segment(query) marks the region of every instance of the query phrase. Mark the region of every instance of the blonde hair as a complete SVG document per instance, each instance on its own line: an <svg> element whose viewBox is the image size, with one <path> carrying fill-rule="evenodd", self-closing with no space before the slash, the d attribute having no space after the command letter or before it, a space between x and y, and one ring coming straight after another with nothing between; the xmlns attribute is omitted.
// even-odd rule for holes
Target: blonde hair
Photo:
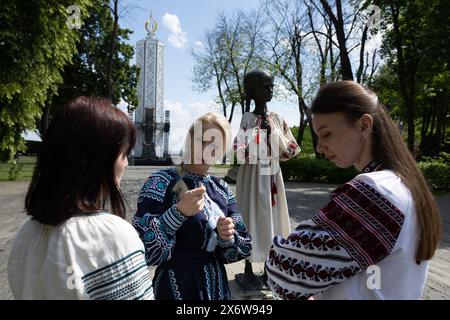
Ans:
<svg viewBox="0 0 450 320"><path fill-rule="evenodd" d="M228 121L225 117L220 114L216 112L209 112L196 119L190 127L185 140L184 146L181 152L182 160L181 164L176 166L176 169L180 177L184 177L186 173L182 166L182 165L187 158L191 161L191 153L192 139L196 125L201 124L201 125L206 124L212 125L218 128L221 132L223 138L224 146L223 150L223 154L216 157L218 159L222 158L226 153L230 146L231 142L231 129L230 125ZM180 196L189 190L181 178L175 185L172 190L172 191L177 193Z"/></svg>
<svg viewBox="0 0 450 320"><path fill-rule="evenodd" d="M231 133L230 134L231 129L230 125L227 119L222 115L216 112L209 112L196 119L189 130L189 134L193 135L195 123L200 122L203 124L207 124L214 125L220 129L223 135L224 139L224 151L228 149L229 145L230 145Z"/></svg>

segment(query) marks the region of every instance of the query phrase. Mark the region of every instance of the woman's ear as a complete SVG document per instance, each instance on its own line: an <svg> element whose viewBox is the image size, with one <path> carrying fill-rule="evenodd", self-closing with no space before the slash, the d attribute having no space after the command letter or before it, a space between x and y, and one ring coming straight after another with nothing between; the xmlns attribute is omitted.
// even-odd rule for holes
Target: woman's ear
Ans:
<svg viewBox="0 0 450 320"><path fill-rule="evenodd" d="M361 133L367 137L372 132L373 124L373 118L372 116L368 114L364 114L360 119L360 127Z"/></svg>

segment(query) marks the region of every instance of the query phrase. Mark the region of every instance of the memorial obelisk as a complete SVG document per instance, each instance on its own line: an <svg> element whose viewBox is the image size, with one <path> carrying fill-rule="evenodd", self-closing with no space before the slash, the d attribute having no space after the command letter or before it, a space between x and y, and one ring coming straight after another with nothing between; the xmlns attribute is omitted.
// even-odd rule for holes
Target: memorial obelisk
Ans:
<svg viewBox="0 0 450 320"><path fill-rule="evenodd" d="M136 163L149 164L153 162L164 161L168 159L168 148L170 124L170 111L164 111L164 45L156 38L157 23L151 14L149 19L145 24L147 34L146 38L137 42L136 49L136 64L140 70L139 74L137 91L138 95L138 107L135 112L135 123L137 130L137 138L134 153Z"/></svg>

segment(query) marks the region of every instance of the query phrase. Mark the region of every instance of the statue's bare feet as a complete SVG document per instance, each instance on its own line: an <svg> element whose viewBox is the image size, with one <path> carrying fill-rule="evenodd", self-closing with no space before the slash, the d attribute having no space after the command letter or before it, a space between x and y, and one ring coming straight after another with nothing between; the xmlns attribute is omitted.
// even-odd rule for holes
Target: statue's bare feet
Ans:
<svg viewBox="0 0 450 320"><path fill-rule="evenodd" d="M267 281L267 274L263 271L264 272L259 272L255 275L258 279L261 285L261 289L264 290L269 290L269 287Z"/></svg>
<svg viewBox="0 0 450 320"><path fill-rule="evenodd" d="M249 291L256 290L262 290L263 288L263 284L260 280L258 276L254 275L254 274L245 273L243 274L237 274L236 277L236 281L239 285L241 287L245 290Z"/></svg>

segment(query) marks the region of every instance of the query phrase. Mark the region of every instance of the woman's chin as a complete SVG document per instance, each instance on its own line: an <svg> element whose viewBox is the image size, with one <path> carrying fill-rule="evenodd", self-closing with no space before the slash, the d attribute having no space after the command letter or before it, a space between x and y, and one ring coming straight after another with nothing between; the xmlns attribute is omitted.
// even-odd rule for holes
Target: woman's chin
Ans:
<svg viewBox="0 0 450 320"><path fill-rule="evenodd" d="M345 169L350 167L353 165L351 164L345 164L333 161L335 165L339 168Z"/></svg>

